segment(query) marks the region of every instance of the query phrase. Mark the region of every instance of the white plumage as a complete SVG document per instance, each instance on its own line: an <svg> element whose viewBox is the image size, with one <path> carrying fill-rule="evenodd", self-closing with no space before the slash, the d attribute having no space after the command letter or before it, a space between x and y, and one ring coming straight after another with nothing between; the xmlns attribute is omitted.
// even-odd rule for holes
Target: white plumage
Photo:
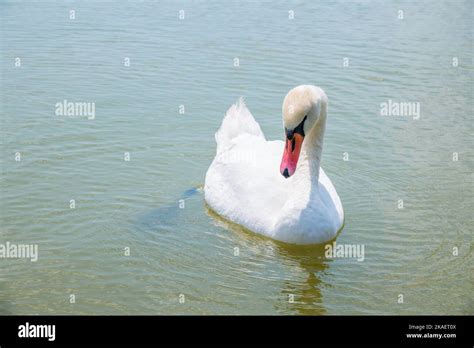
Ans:
<svg viewBox="0 0 474 348"><path fill-rule="evenodd" d="M296 170L293 176L286 178L280 173L280 163L285 145L283 141L266 141L259 125L241 99L228 110L216 135L217 149L216 155L206 174L204 190L206 203L219 215L250 230L283 242L297 244L313 244L326 242L334 238L343 225L344 216L341 201L332 183L319 165L326 119L327 98L323 90L317 87L304 85L297 87L290 91L285 99L283 107L284 122L285 126L295 126L307 115L307 121L303 122L306 135L304 139Z"/></svg>

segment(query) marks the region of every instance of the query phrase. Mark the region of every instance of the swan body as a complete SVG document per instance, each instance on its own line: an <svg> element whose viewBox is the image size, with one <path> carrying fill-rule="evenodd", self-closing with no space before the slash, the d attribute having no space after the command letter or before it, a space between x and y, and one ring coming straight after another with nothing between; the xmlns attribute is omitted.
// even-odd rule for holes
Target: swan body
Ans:
<svg viewBox="0 0 474 348"><path fill-rule="evenodd" d="M337 233L343 227L344 215L340 199L331 181L320 166L321 153L326 120L327 98L323 90L315 86L303 85L290 90L283 103L283 117L286 137L285 141L267 141L260 127L241 99L227 111L220 128L215 135L217 146L216 155L206 174L204 193L207 204L219 215L252 231L283 242L294 244L318 244L334 239Z"/></svg>

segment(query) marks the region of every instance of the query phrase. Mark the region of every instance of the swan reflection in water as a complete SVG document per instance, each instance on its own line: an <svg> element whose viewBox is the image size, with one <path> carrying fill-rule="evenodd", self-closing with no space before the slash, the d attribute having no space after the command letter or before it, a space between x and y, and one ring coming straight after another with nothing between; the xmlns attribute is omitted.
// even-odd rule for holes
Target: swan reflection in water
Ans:
<svg viewBox="0 0 474 348"><path fill-rule="evenodd" d="M237 239L241 249L249 251L253 257L259 256L259 260L252 260L258 262L264 261L266 268L263 272L268 274L259 274L259 278L265 277L269 281L279 280L280 292L273 295L274 310L278 313L285 314L292 313L300 315L323 315L327 313L323 300L322 289L332 286L324 280L326 274L332 260L325 257L325 244L304 246L298 245L292 245L272 240L249 231L238 225L224 219L207 207L207 214L212 218L215 225L234 232L224 239ZM274 268L278 269L281 273L275 274Z"/></svg>
<svg viewBox="0 0 474 348"><path fill-rule="evenodd" d="M327 313L323 303L323 296L321 291L323 287L330 287L330 284L323 281L322 279L332 260L325 258L324 253L324 245L306 246L305 247L285 245L278 245L277 250L281 257L298 262L300 267L308 273L305 282L289 280L285 280L285 286L281 292L287 295L288 300L282 308L286 312L290 311L302 315L322 315Z"/></svg>
<svg viewBox="0 0 474 348"><path fill-rule="evenodd" d="M163 279L172 278L176 284L168 283L167 287L176 291L182 289L182 283L190 282L189 287L212 283L210 293L196 293L197 298L204 296L216 306L208 314L276 314L323 315L327 313L323 298L323 290L331 287L327 274L332 260L324 257L324 245L301 246L282 243L249 231L238 225L224 219L215 213L204 203L206 208L202 209L203 199L199 194L193 194L186 197L186 209L180 209L176 203L161 207L140 216L139 223L134 225L135 237L143 242L142 248L149 248L150 252L141 251L148 256L147 261L154 266L157 253L168 258L170 262L156 264L155 273ZM208 215L207 231L203 232L201 228L193 228L197 216L204 212ZM192 280L182 278L183 274L188 275L189 269L193 269L196 275ZM177 253L168 248L175 243L180 243L182 251ZM241 301L253 303L253 309L242 310ZM172 311L176 309L174 302L169 304ZM199 303L196 307L206 306L206 303ZM241 253L236 257L235 251Z"/></svg>

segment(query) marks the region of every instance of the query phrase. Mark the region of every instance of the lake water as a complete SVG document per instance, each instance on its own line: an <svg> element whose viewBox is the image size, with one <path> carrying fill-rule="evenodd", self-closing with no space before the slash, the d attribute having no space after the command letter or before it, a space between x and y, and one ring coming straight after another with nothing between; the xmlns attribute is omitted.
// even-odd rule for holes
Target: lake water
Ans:
<svg viewBox="0 0 474 348"><path fill-rule="evenodd" d="M1 220L0 243L38 244L38 260L0 258L0 314L474 314L473 285L473 164L472 153L473 3L469 1L410 1L296 2L131 1L118 4L110 2L4 1L0 4L1 38ZM206 207L200 187L215 153L214 135L227 108L242 95L268 139L283 139L281 103L289 89L305 82L324 88L330 102L322 165L337 189L345 210L345 226L336 243L364 245L364 260L325 257L323 247L292 247L253 234L218 218ZM56 104L64 101L94 103L95 117L56 115ZM419 104L420 114L381 116L382 102Z"/></svg>

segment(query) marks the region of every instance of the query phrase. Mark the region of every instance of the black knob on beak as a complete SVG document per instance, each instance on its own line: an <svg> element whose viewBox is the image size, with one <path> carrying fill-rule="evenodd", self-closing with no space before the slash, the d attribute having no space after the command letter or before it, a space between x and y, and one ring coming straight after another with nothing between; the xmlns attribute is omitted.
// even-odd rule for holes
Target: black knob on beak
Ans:
<svg viewBox="0 0 474 348"><path fill-rule="evenodd" d="M290 176L287 168L286 167L282 174L285 178L288 178Z"/></svg>

